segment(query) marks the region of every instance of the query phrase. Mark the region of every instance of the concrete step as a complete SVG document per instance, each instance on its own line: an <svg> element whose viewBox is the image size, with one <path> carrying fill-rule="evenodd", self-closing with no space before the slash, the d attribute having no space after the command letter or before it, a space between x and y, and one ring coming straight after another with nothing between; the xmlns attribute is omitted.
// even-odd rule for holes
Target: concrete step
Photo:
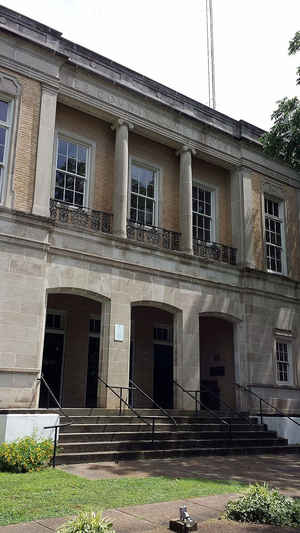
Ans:
<svg viewBox="0 0 300 533"><path fill-rule="evenodd" d="M57 464L73 464L85 462L87 463L109 461L131 460L161 458L161 459L174 457L197 456L202 456L219 455L217 456L234 455L285 454L294 454L300 453L300 446L286 445L275 445L277 446L257 447L238 448L229 447L211 448L192 448L188 449L184 448L180 449L155 450L131 451L124 451L114 452L110 451L101 453L97 452L83 453L65 453L57 455Z"/></svg>
<svg viewBox="0 0 300 533"><path fill-rule="evenodd" d="M104 423L101 420L101 423L73 423L72 425L61 428L60 433L72 433L91 432L95 433L100 432L127 432L131 431L136 432L151 431L151 424L148 425L142 422L120 423L121 422L113 423ZM155 431L158 432L162 431L166 432L191 431L229 431L228 425L222 424L192 423L174 425L159 421L155 423ZM250 425L234 423L232 426L232 431L244 431L244 430L256 432L265 431L265 427L260 425Z"/></svg>
<svg viewBox="0 0 300 533"><path fill-rule="evenodd" d="M147 440L137 441L120 441L90 442L64 443L60 444L60 453L81 453L111 451L134 451L153 450L157 449L164 450L198 448L196 449L207 448L233 448L264 447L286 445L287 441L283 439L259 439L258 441L245 439L224 439L220 440L208 439L197 440L185 439L181 441L173 440L162 441L155 438L153 443L150 436Z"/></svg>
<svg viewBox="0 0 300 533"><path fill-rule="evenodd" d="M71 417L73 422L82 424L87 423L121 423L134 424L145 420L151 424L154 417L156 423L157 422L168 423L173 424L172 420L171 420L166 417L159 414L153 416L143 415L142 419L133 416L103 415L80 416L76 415ZM188 423L192 424L201 423L209 424L222 423L221 420L230 423L258 425L255 421L253 423L246 418L232 417L218 417L187 416L177 416L173 417L177 424ZM69 419L61 417L61 423L66 423Z"/></svg>
<svg viewBox="0 0 300 533"><path fill-rule="evenodd" d="M150 438L151 432L136 432L128 431L121 433L109 432L65 433L67 432L61 433L59 438L60 444L71 442L83 442L126 441L138 441ZM190 439L214 439L218 440L228 438L228 433L223 431L196 432L192 431L188 432L184 431L180 431L176 432L156 432L155 437L160 440L181 440L185 438ZM241 438L255 440L262 438L270 440L276 438L276 431L260 431L258 437L256 432L252 431L244 431L242 432L234 432L234 438L238 439Z"/></svg>

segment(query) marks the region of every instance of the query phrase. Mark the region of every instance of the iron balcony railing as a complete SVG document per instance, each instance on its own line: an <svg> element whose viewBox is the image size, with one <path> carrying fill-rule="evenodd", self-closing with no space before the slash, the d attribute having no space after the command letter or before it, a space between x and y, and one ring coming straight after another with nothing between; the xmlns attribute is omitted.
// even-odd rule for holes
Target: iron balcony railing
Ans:
<svg viewBox="0 0 300 533"><path fill-rule="evenodd" d="M237 249L226 245L214 242L210 242L200 241L195 239L193 242L194 255L195 255L201 258L205 258L216 261L227 263L232 265L236 265Z"/></svg>
<svg viewBox="0 0 300 533"><path fill-rule="evenodd" d="M127 226L127 235L128 239L150 244L159 248L170 250L179 250L180 239L180 235L179 233L155 226L147 226L141 223L135 222L128 219Z"/></svg>
<svg viewBox="0 0 300 533"><path fill-rule="evenodd" d="M86 208L76 207L54 199L50 199L50 216L51 220L58 222L69 224L75 227L106 233L112 233L112 222L113 214Z"/></svg>

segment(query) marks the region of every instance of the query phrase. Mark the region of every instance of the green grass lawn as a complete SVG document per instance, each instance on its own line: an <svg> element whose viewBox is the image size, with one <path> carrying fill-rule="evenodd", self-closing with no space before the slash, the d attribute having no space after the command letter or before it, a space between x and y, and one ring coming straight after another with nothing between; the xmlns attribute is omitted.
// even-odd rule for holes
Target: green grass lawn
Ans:
<svg viewBox="0 0 300 533"><path fill-rule="evenodd" d="M183 479L172 479L164 477L126 478L107 480L89 480L58 470L48 469L40 472L17 474L0 472L0 525L6 525L11 523L24 522L47 517L61 517L73 514L80 510L89 509L97 510L132 505L143 504L219 494L239 492L246 486L235 482L213 481L195 478Z"/></svg>

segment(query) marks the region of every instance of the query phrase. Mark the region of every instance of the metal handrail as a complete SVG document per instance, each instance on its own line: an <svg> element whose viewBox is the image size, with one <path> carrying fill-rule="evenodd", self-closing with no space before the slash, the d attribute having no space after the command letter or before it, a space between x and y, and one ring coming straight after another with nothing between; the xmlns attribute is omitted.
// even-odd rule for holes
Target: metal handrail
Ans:
<svg viewBox="0 0 300 533"><path fill-rule="evenodd" d="M260 414L261 424L263 424L263 420L262 419L263 415L262 408L262 402L270 407L276 411L281 416L287 418L293 422L300 427L300 423L296 422L294 419L289 416L285 414L277 408L264 399L262 398L257 394L251 390L247 388L247 387L234 382L234 385L245 391L259 399L260 403ZM265 416L271 416L266 413Z"/></svg>
<svg viewBox="0 0 300 533"><path fill-rule="evenodd" d="M55 468L56 464L57 441L57 436L58 428L70 426L74 423L67 413L65 413L52 390L45 379L42 373L41 374L40 378L37 378L37 381L43 382L49 392L57 405L59 410L67 420L71 421L64 424L59 424L51 426L45 426L44 429L55 429L54 440L54 445L52 461L52 467Z"/></svg>
<svg viewBox="0 0 300 533"><path fill-rule="evenodd" d="M111 386L106 383L103 379L98 376L97 377L98 381L99 381L104 384L106 388L107 388L116 396L120 399L120 405L122 401L139 419L141 419L147 426L151 427L152 431L152 442L153 444L155 429L155 417L152 417L152 424L151 424L140 415L121 395L117 393L114 389L126 389L130 390L131 388L130 387L116 386Z"/></svg>
<svg viewBox="0 0 300 533"><path fill-rule="evenodd" d="M66 413L65 413L63 409L52 390L45 379L42 373L41 374L40 378L37 378L37 381L43 382L47 389L50 394L57 405L59 410L66 419L71 420L71 425L73 422L70 416Z"/></svg>
<svg viewBox="0 0 300 533"><path fill-rule="evenodd" d="M199 403L201 407L220 422L228 427L229 432L231 433L231 423L218 416L215 412L209 409L201 400L197 398L197 393L195 397L190 393L192 392L196 392L196 393L199 391L189 391L185 389L179 383L174 380L173 379L174 384L195 401L196 409L196 413L197 411L197 404Z"/></svg>
<svg viewBox="0 0 300 533"><path fill-rule="evenodd" d="M129 381L133 386L133 390L138 390L141 394L152 402L164 415L165 416L174 424L177 425L177 423L174 417L173 417L163 408L156 402L152 399L153 398L144 391L131 379L129 379Z"/></svg>
<svg viewBox="0 0 300 533"><path fill-rule="evenodd" d="M213 397L219 400L221 404L223 404L232 412L240 418L247 421L247 422L251 424L252 423L248 416L246 416L241 413L236 409L232 407L229 403L222 399L216 394L212 391L211 392L208 388L201 384L199 392L201 393L201 392L204 388L204 392L209 394Z"/></svg>

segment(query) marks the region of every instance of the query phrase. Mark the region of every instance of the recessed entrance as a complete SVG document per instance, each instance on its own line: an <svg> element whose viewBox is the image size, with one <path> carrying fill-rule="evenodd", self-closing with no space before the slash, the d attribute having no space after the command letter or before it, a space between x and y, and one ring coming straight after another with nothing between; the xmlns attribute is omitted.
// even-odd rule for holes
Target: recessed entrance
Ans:
<svg viewBox="0 0 300 533"><path fill-rule="evenodd" d="M221 403L224 401L232 407L235 407L235 393L233 384L234 380L234 354L233 331L233 324L226 320L214 317L199 317L200 346L201 393L201 401L211 409L216 410L226 407Z"/></svg>
<svg viewBox="0 0 300 533"><path fill-rule="evenodd" d="M98 392L99 388L97 379L100 369L100 361L99 357L101 345L100 335L101 323L101 304L88 298L70 294L49 294L48 296L42 370L43 375L59 402L66 407L96 407L98 403ZM45 386L41 383L39 407L56 407L55 403Z"/></svg>
<svg viewBox="0 0 300 533"><path fill-rule="evenodd" d="M158 404L164 408L173 408L173 315L166 311L153 307L139 306L135 306L132 310L131 345L130 376L138 386L148 394ZM131 402L134 407L152 408L153 406L151 401L141 395L141 393L135 391L131 396Z"/></svg>

